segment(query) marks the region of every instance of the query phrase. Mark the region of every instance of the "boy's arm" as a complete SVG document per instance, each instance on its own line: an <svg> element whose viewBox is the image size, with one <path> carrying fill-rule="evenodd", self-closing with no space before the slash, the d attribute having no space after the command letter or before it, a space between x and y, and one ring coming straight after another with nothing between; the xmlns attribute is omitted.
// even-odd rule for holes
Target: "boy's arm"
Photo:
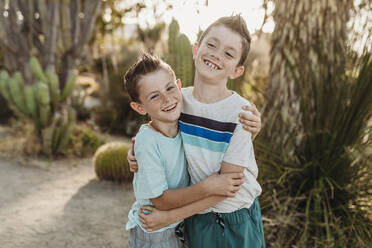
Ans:
<svg viewBox="0 0 372 248"><path fill-rule="evenodd" d="M226 151L222 160L221 167L221 173L247 172L257 179L258 171L257 164L255 158L253 145L252 140L252 134L246 131L243 125L238 124L235 129L232 137L231 137L229 145Z"/></svg>
<svg viewBox="0 0 372 248"><path fill-rule="evenodd" d="M261 129L261 113L259 112L254 104L252 104L252 106L247 105L243 106L243 109L252 113L241 112L239 115L239 120L243 125L243 129L252 133L252 142L256 137Z"/></svg>
<svg viewBox="0 0 372 248"><path fill-rule="evenodd" d="M138 163L135 157L134 152L135 137L132 137L129 149L127 153L127 159L129 166L130 171L134 173L138 172Z"/></svg>
<svg viewBox="0 0 372 248"><path fill-rule="evenodd" d="M230 173L243 173L245 168L241 166L225 162L222 162L221 165L221 174Z"/></svg>
<svg viewBox="0 0 372 248"><path fill-rule="evenodd" d="M244 174L242 173L226 173L222 175L214 174L210 176L204 180L198 183L184 188L174 189L169 189L164 191L159 197L150 199L156 208L160 210L168 210L184 206L191 203L196 201L213 195L217 195L233 197L240 188L240 185L245 181L243 180Z"/></svg>
<svg viewBox="0 0 372 248"><path fill-rule="evenodd" d="M139 219L141 222L143 227L149 232L154 231L182 220L195 214L207 208L215 205L219 202L227 198L223 196L211 196L192 203L179 208L174 209L167 211L162 211L150 206L142 206L139 215ZM152 212L149 214L145 214L143 210Z"/></svg>
<svg viewBox="0 0 372 248"><path fill-rule="evenodd" d="M172 209L168 211L161 211L166 209L158 209L154 203L156 208L149 206L142 206L139 214L139 218L141 222L143 227L149 232L154 231L182 220L195 214L203 210L215 205L227 198L224 196L220 196L214 195L193 202L187 205ZM243 173L245 168L240 166L225 162L222 162L221 167L221 175L228 175L233 172L238 174ZM146 210L152 212L149 214L144 214L142 210Z"/></svg>

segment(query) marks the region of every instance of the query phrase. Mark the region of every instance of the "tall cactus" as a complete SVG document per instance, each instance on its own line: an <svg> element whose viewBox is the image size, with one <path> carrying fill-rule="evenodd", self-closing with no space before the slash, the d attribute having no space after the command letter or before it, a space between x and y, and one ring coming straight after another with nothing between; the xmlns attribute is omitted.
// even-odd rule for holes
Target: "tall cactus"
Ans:
<svg viewBox="0 0 372 248"><path fill-rule="evenodd" d="M191 43L185 34L179 33L179 25L177 21L173 19L169 26L168 43L168 55L166 58L167 63L173 68L176 74L176 77L181 79L183 87L189 86L193 84L194 69L194 65L192 55L192 47Z"/></svg>
<svg viewBox="0 0 372 248"><path fill-rule="evenodd" d="M52 104L52 109L55 110L56 110L61 97L60 98L59 80L57 75L52 72L48 70L46 73L46 77L47 77L49 83L49 87Z"/></svg>
<svg viewBox="0 0 372 248"><path fill-rule="evenodd" d="M0 73L0 91L1 93L7 101L10 101L11 99L11 97L7 82L9 79L9 75L7 71L3 70Z"/></svg>
<svg viewBox="0 0 372 248"><path fill-rule="evenodd" d="M178 22L174 19L173 19L168 28L169 29L168 38L168 50L170 54L174 54L176 49L176 45L175 42L177 37L179 33L180 28Z"/></svg>
<svg viewBox="0 0 372 248"><path fill-rule="evenodd" d="M14 73L13 78L10 78L9 86L10 92L11 97L17 108L18 108L23 112L25 112L26 111L23 93L23 89L24 85L22 76L19 72L15 72L17 73Z"/></svg>
<svg viewBox="0 0 372 248"><path fill-rule="evenodd" d="M68 142L73 130L74 124L75 126L76 116L76 112L73 108L69 108L68 113L68 119L67 124L65 124L63 129L62 130L59 142L56 146L56 152L58 152L65 148L67 146Z"/></svg>
<svg viewBox="0 0 372 248"><path fill-rule="evenodd" d="M25 85L21 72L15 72L13 76L9 76L8 72L3 69L0 73L0 92L8 102L11 107L22 117L32 119L34 122L36 134L41 138L42 152L47 155L60 153L66 147L72 132L75 123L76 115L75 110L70 107L68 111L64 110L67 106L66 102L72 94L75 83L75 74L71 75L61 93L58 76L54 73L50 71L44 72L37 58L33 56L29 62L35 79L38 81L32 85Z"/></svg>
<svg viewBox="0 0 372 248"><path fill-rule="evenodd" d="M36 57L31 57L29 64L30 64L30 67L36 78L44 82L47 82L47 79L45 75L39 62Z"/></svg>
<svg viewBox="0 0 372 248"><path fill-rule="evenodd" d="M33 88L31 88L33 87L28 85L24 87L25 102L27 110L27 113L33 117L36 117L37 113L37 104Z"/></svg>

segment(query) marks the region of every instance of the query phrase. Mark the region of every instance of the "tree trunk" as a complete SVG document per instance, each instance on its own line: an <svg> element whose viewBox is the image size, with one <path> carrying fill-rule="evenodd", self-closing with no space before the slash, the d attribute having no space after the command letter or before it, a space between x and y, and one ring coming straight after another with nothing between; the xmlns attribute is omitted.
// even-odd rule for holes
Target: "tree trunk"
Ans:
<svg viewBox="0 0 372 248"><path fill-rule="evenodd" d="M353 0L325 0L313 1L303 0L285 1L275 0L275 9L273 15L276 26L272 36L271 63L269 86L266 93L267 100L263 108L264 120L263 135L270 138L278 147L284 146L294 130L302 130L301 121L299 95L305 94L306 84L309 78L332 73L345 66L347 31L346 26L353 4Z"/></svg>

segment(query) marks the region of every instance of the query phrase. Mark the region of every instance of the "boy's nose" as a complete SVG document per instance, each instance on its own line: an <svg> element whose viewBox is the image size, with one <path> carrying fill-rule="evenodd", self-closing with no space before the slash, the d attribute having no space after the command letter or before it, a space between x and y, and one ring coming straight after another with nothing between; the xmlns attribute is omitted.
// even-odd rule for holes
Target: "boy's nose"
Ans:
<svg viewBox="0 0 372 248"><path fill-rule="evenodd" d="M170 97L168 94L162 94L163 102L167 103L168 101L169 103Z"/></svg>
<svg viewBox="0 0 372 248"><path fill-rule="evenodd" d="M219 51L216 51L213 55L212 53L212 57L217 60L219 61L220 59Z"/></svg>

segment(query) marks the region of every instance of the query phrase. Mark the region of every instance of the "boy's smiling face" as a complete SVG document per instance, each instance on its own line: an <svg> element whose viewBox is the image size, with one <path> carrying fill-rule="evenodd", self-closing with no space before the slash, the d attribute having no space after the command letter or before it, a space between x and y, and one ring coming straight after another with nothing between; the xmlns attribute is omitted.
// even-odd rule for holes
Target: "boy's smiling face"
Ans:
<svg viewBox="0 0 372 248"><path fill-rule="evenodd" d="M222 80L226 82L227 80L236 78L243 74L244 70L244 66L238 66L242 52L242 39L240 35L223 25L218 25L211 28L199 45L195 44L193 48L193 53L195 64L196 72L200 78L207 80L212 80L219 82Z"/></svg>
<svg viewBox="0 0 372 248"><path fill-rule="evenodd" d="M168 123L177 121L180 115L182 108L182 97L180 89L182 83L178 80L165 69L159 69L140 78L137 87L140 102L131 102L132 108L142 115L148 114L153 121Z"/></svg>

